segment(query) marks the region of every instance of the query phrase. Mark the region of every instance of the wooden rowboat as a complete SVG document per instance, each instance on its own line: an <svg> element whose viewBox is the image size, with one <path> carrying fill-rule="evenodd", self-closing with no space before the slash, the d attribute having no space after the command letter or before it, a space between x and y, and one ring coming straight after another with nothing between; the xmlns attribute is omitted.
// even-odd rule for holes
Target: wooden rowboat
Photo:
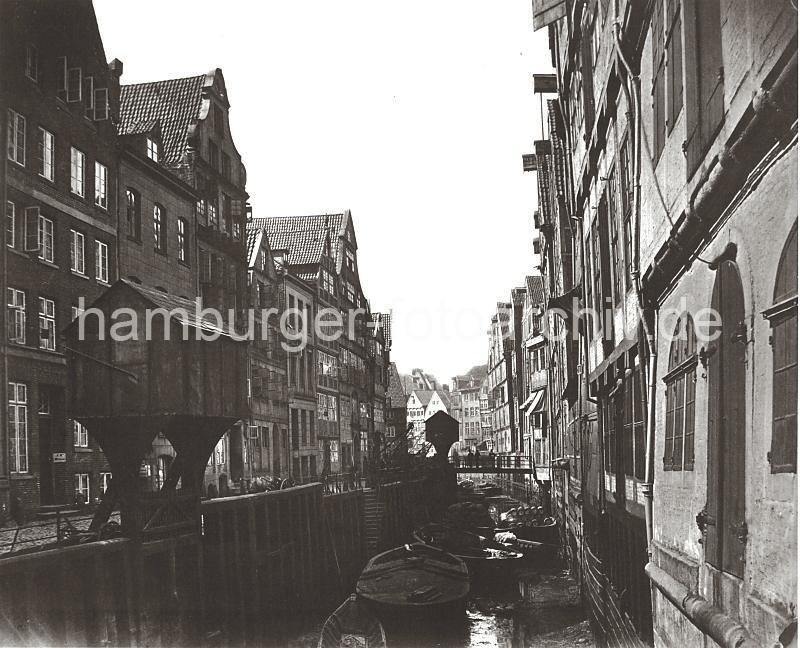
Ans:
<svg viewBox="0 0 800 648"><path fill-rule="evenodd" d="M373 557L362 572L356 587L358 595L373 604L379 616L388 609L393 612L433 610L462 607L471 587L468 569L462 560L439 549L422 544L415 543L396 548Z"/></svg>
<svg viewBox="0 0 800 648"><path fill-rule="evenodd" d="M340 605L328 618L323 626L319 641L318 648L386 648L387 644L384 628L365 601L360 600L354 593Z"/></svg>
<svg viewBox="0 0 800 648"><path fill-rule="evenodd" d="M435 547L451 553L462 560L472 569L488 565L499 567L501 562L506 566L516 562L523 558L523 554L479 535L444 524L431 523L416 529L413 533L414 539L429 546Z"/></svg>

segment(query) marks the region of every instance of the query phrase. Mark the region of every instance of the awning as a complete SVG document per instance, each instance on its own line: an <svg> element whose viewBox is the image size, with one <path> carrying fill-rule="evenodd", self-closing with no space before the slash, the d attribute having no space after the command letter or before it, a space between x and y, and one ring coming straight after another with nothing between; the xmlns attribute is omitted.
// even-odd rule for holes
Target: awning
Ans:
<svg viewBox="0 0 800 648"><path fill-rule="evenodd" d="M540 389L532 394L533 399L526 411L526 416L529 416L533 413L542 409L544 405L544 389Z"/></svg>

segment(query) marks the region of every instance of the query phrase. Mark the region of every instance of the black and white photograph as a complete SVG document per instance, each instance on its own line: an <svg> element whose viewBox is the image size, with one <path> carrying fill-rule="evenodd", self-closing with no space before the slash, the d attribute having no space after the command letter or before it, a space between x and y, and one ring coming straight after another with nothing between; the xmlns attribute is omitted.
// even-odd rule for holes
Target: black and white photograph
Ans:
<svg viewBox="0 0 800 648"><path fill-rule="evenodd" d="M109 0L0 0L0 196L6 215L0 245L0 276L7 306L0 313L0 618L0 647L518 648L798 648L798 0Z"/></svg>

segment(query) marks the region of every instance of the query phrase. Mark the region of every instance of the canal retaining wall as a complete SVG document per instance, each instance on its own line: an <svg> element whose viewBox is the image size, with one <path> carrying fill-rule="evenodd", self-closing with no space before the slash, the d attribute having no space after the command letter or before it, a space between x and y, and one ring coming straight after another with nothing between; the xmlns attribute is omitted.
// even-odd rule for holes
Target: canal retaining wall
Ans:
<svg viewBox="0 0 800 648"><path fill-rule="evenodd" d="M260 643L289 616L302 612L330 610L351 591L368 557L364 521L364 490L324 496L322 484L312 484L291 489L205 501L200 506L199 531L146 541L121 538L3 558L0 563L0 645L179 645ZM426 519L424 481L383 484L371 492L381 504L376 528L378 550L408 541L413 526Z"/></svg>

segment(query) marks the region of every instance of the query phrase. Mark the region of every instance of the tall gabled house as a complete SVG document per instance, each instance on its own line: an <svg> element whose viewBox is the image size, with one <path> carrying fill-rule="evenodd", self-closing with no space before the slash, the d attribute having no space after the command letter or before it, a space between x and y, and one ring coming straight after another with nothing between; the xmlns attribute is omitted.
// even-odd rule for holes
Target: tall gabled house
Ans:
<svg viewBox="0 0 800 648"><path fill-rule="evenodd" d="M10 500L16 510L48 504L61 505L96 501L108 484L109 470L102 454L81 424L68 418L66 360L61 332L79 314L81 302L92 303L117 277L116 250L118 169L116 143L121 62L108 62L92 5L90 1L11 1L0 3L0 70L3 80L0 113L5 148L0 169L0 188L5 216L0 254L2 290L4 297L0 394L4 402L0 422L0 515L8 513Z"/></svg>

